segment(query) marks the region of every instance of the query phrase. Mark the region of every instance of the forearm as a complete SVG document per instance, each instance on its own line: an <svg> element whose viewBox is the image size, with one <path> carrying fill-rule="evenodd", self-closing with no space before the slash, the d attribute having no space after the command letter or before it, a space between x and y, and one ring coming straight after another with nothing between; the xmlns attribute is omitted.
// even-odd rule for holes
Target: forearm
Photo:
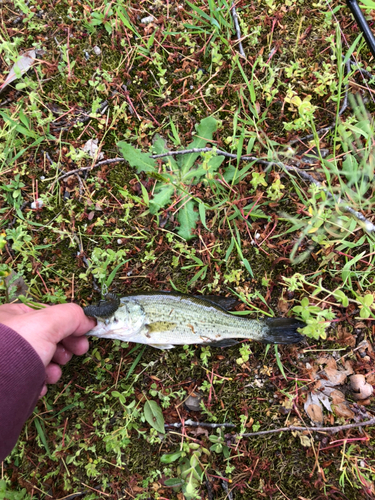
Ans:
<svg viewBox="0 0 375 500"><path fill-rule="evenodd" d="M12 329L0 323L0 462L12 451L24 424L34 409L45 381L45 368L39 356L27 341Z"/></svg>

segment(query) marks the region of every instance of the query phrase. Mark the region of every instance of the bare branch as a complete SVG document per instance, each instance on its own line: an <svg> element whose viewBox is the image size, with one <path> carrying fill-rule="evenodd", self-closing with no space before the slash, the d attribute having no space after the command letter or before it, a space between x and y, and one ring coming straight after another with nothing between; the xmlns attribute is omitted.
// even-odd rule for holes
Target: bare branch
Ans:
<svg viewBox="0 0 375 500"><path fill-rule="evenodd" d="M324 432L337 432L354 428L369 426L375 424L375 417L363 422L344 425L339 426L325 427L308 427L292 426L269 430L265 431L261 431L249 433L240 434L232 437L248 437L268 434L281 432L288 431L301 431Z"/></svg>
<svg viewBox="0 0 375 500"><path fill-rule="evenodd" d="M267 167L277 166L283 170L293 174L296 174L303 179L322 188L327 197L334 199L338 204L339 201L330 191L323 187L321 183L305 171L294 166L290 166L278 161L270 161L264 160L251 156L241 156L239 160L247 161L251 161L255 163L261 164ZM171 151L161 154L149 156L151 158L158 158L183 154L199 153L213 151L215 148L204 147L206 148L195 148L177 151ZM375 231L375 225L359 212L347 205L343 205L342 209L350 213L364 224L366 231L371 232ZM237 155L235 154L216 149L216 154L230 158L237 159Z"/></svg>
<svg viewBox="0 0 375 500"><path fill-rule="evenodd" d="M238 17L234 3L233 2L231 9L237 37L238 41L238 44L239 52L242 56L246 58L246 57L241 40L241 32L239 24Z"/></svg>
<svg viewBox="0 0 375 500"><path fill-rule="evenodd" d="M171 428L169 427L178 428L182 427L182 425L187 426L198 427L217 428L225 427L230 428L236 427L236 425L235 424L225 423L205 423L193 421L189 419L184 422L184 424L181 423L165 424L165 428Z"/></svg>
<svg viewBox="0 0 375 500"><path fill-rule="evenodd" d="M114 159L109 159L101 161L93 165L86 167L84 167L67 172L60 176L57 180L58 181L62 180L62 179L71 175L79 173L84 171L91 170L98 167L109 164L126 161L126 159L124 158L112 158Z"/></svg>

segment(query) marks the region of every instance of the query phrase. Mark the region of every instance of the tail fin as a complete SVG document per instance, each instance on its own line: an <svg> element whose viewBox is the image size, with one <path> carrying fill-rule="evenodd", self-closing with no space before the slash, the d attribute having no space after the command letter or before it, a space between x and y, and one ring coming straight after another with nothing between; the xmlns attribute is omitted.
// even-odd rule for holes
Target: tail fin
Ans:
<svg viewBox="0 0 375 500"><path fill-rule="evenodd" d="M293 318L270 318L265 320L264 320L268 326L269 330L265 336L262 341L265 343L284 344L297 343L302 341L305 338L297 332L297 329L306 326L302 321L297 320Z"/></svg>

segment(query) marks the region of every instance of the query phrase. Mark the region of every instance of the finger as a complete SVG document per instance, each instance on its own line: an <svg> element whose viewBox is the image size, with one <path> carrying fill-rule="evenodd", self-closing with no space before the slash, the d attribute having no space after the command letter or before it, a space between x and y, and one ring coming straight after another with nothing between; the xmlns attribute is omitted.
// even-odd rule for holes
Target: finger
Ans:
<svg viewBox="0 0 375 500"><path fill-rule="evenodd" d="M88 337L82 336L78 337L70 336L62 340L62 345L69 351L76 355L81 355L87 352L89 348L89 342L87 338Z"/></svg>
<svg viewBox="0 0 375 500"><path fill-rule="evenodd" d="M64 338L70 335L80 336L86 333L96 325L96 321L92 318L87 317L84 313L82 308L76 304L72 303L67 304L60 304L38 311L38 314L43 316L44 330L53 332L56 336L54 340L60 341Z"/></svg>
<svg viewBox="0 0 375 500"><path fill-rule="evenodd" d="M53 355L52 362L56 363L60 365L64 365L69 362L73 355L74 354L63 345L61 344L57 344L55 354Z"/></svg>
<svg viewBox="0 0 375 500"><path fill-rule="evenodd" d="M45 383L40 393L39 398L40 399L44 396L45 396L48 390L46 385Z"/></svg>
<svg viewBox="0 0 375 500"><path fill-rule="evenodd" d="M59 365L52 363L50 363L46 368L46 384L55 384L60 378L62 374L62 371Z"/></svg>

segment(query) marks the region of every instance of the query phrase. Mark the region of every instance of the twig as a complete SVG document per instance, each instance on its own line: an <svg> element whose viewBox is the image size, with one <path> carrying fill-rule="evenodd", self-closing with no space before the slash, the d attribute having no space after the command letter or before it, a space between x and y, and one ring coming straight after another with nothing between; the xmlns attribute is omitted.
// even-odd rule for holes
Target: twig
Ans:
<svg viewBox="0 0 375 500"><path fill-rule="evenodd" d="M87 490L85 491L71 494L56 500L73 500L73 499L78 497L87 495L89 492L89 490Z"/></svg>
<svg viewBox="0 0 375 500"><path fill-rule="evenodd" d="M236 425L235 424L225 423L205 423L193 421L189 419L184 421L184 426L201 427L214 428L212 429L224 427L231 428L236 427ZM169 427L178 428L182 427L182 423L174 423L172 424L165 424L165 428L171 428Z"/></svg>
<svg viewBox="0 0 375 500"><path fill-rule="evenodd" d="M233 497L232 490L229 490L228 484L227 481L223 480L222 481L222 486L226 494L226 495L225 499L232 500L233 500Z"/></svg>
<svg viewBox="0 0 375 500"><path fill-rule="evenodd" d="M268 434L281 432L288 431L305 431L328 432L338 432L344 430L360 427L370 426L375 424L375 418L371 418L371 419L363 422L344 425L339 426L325 427L308 427L292 426L269 430L265 431L261 431L250 433L239 434L232 437L248 437Z"/></svg>
<svg viewBox="0 0 375 500"><path fill-rule="evenodd" d="M82 485L98 493L107 497L111 497L111 495L104 492L88 485L82 482L81 483Z"/></svg>
<svg viewBox="0 0 375 500"><path fill-rule="evenodd" d="M241 38L241 32L239 24L238 17L235 6L233 2L231 9L237 37L238 41L238 44L239 52L242 56L246 58L246 56L242 45Z"/></svg>
<svg viewBox="0 0 375 500"><path fill-rule="evenodd" d="M60 176L57 180L58 181L62 180L62 179L71 175L96 168L101 166L118 162L124 162L127 160L124 158L112 158L114 159L110 159L104 160L88 167L84 167L67 172Z"/></svg>
<svg viewBox="0 0 375 500"><path fill-rule="evenodd" d="M256 163L264 165L269 168L275 165L288 172L296 174L305 180L322 188L326 195L338 202L335 196L322 186L320 182L304 171L294 166L290 166L278 161L271 161L263 160L257 157L249 156L241 156L239 160L246 161L252 161ZM176 151L168 151L168 152L156 155L150 155L150 158L156 159L159 158L184 154L198 153L214 151L218 155L224 156L230 158L237 159L237 155L220 150L208 147L203 148L194 148ZM101 161L93 165L70 171L60 176L57 180L58 181L68 176L84 171L90 170L105 165L113 163L126 161L126 158L114 158ZM366 231L371 232L375 231L375 225L359 212L347 205L343 205L342 209L350 213L364 224Z"/></svg>
<svg viewBox="0 0 375 500"><path fill-rule="evenodd" d="M372 79L374 78L374 75L368 71L360 67L358 63L351 59L349 59L348 62L349 66L353 68L353 67L357 70L364 76L367 78Z"/></svg>

